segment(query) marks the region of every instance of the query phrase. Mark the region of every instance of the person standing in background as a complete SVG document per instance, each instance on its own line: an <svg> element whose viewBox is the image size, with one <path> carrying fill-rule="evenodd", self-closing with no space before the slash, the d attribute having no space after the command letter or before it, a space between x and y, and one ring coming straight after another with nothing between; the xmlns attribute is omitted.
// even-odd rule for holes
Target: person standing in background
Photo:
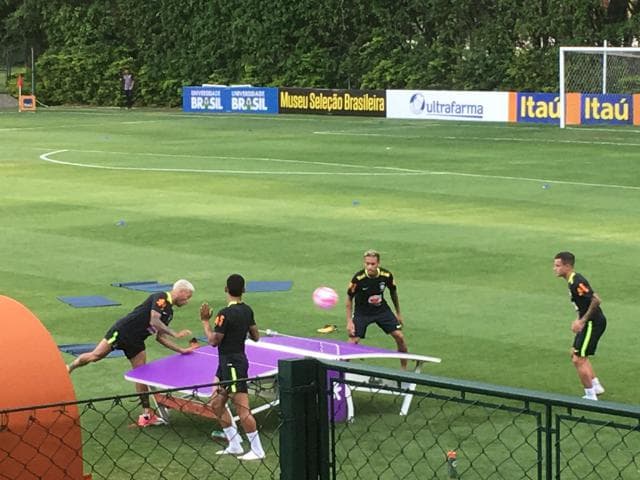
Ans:
<svg viewBox="0 0 640 480"><path fill-rule="evenodd" d="M127 109L131 109L133 104L133 92L135 81L132 73L128 69L124 69L121 76L122 83L122 87L125 98L125 104Z"/></svg>

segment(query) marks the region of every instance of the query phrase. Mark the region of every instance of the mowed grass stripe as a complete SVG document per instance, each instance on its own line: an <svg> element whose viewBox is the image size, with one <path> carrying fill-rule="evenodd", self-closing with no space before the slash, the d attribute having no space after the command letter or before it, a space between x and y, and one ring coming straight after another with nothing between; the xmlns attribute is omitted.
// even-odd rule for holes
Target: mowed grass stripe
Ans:
<svg viewBox="0 0 640 480"><path fill-rule="evenodd" d="M97 341L112 321L144 298L144 294L108 287L108 282L152 278L167 282L184 275L197 285L194 302L177 313L176 322L198 328L197 307L203 299L222 306L224 277L236 270L255 280L294 280L291 292L248 296L262 326L301 335L313 335L317 327L329 323L344 324L344 310L318 311L309 300L312 289L321 284L333 285L342 296L351 274L360 267L361 251L373 247L383 251L383 263L396 273L412 351L444 357L434 373L578 395L580 388L566 354L572 336L568 329L573 314L563 282L553 277L550 258L560 249L574 249L580 267L601 294L612 323L596 359L611 399L633 402L639 395L624 369L634 345L625 333L637 316L632 267L640 258L636 243L638 191L584 185L588 183L640 186L638 165L630 148L568 143L563 140L634 143L638 137L623 129L613 132L532 127L311 117L201 117L150 111L97 113L95 120L91 113L49 112L17 119L18 126L40 126L39 130L0 132L3 199L3 235L8 245L0 255L5 274L0 286L34 308L59 341ZM388 168L451 173L410 177L312 177L204 175L193 173L92 171L41 162L39 147L74 150L72 161L146 168L161 163L168 168L211 164L207 157L227 157L225 168L246 168L244 157L309 162L298 165L352 165L358 169ZM89 311L70 308L51 298L79 287L117 297L124 305L113 310ZM113 391L132 391L120 377L127 364L105 362L80 372L74 379L81 393L105 395L104 384L94 380L95 373L114 377ZM337 138L312 133L322 130L381 134ZM373 328L366 339L370 343L390 347L390 340ZM0 117L0 128L13 128L16 117ZM168 354L150 342L151 357ZM477 139L509 137L523 139L511 142ZM536 179L558 180L545 189ZM264 168L274 171L272 162L253 162ZM127 226L115 226L123 218Z"/></svg>

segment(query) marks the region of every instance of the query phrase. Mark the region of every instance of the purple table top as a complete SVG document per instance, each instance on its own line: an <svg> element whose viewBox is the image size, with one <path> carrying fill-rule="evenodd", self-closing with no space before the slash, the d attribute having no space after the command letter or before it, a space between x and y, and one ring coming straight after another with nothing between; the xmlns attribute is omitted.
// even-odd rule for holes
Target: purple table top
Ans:
<svg viewBox="0 0 640 480"><path fill-rule="evenodd" d="M249 377L270 377L277 374L278 359L301 358L307 356L331 360L378 358L405 358L422 362L439 362L441 359L410 354L404 354L391 350L331 339L282 336L267 336L261 338L259 342L246 341L245 349L249 362ZM138 367L125 373L125 379L151 386L168 389L213 383L218 363L218 353L216 348L207 345L199 348L188 354L175 354ZM211 387L204 387L193 393L201 395L211 395L212 391Z"/></svg>

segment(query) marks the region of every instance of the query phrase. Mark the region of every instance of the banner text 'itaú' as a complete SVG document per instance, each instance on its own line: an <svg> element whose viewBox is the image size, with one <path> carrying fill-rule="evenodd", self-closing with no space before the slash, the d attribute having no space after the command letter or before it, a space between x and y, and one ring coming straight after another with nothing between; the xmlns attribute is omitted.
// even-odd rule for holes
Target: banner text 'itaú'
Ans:
<svg viewBox="0 0 640 480"><path fill-rule="evenodd" d="M241 86L204 86L200 87L183 87L183 111L194 113L234 113L257 114L278 114L278 99L277 88Z"/></svg>
<svg viewBox="0 0 640 480"><path fill-rule="evenodd" d="M638 123L637 101L634 95L612 94L574 93L567 93L566 97L566 123L572 125L580 124L585 125L593 124L630 125ZM560 95L556 93L519 93L517 95L517 122L530 123L545 123L560 124Z"/></svg>
<svg viewBox="0 0 640 480"><path fill-rule="evenodd" d="M386 96L384 90L359 90L337 89L289 88L279 88L279 113L286 113L323 114L361 116L377 116L384 117L386 112Z"/></svg>
<svg viewBox="0 0 640 480"><path fill-rule="evenodd" d="M424 119L478 121L491 121L504 122L508 121L509 92L453 91L406 90L387 90L387 118Z"/></svg>

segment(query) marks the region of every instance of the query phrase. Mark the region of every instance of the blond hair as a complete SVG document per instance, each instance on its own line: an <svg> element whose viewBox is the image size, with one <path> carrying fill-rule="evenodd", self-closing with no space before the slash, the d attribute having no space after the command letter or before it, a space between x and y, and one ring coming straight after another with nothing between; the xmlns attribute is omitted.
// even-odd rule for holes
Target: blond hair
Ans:
<svg viewBox="0 0 640 480"><path fill-rule="evenodd" d="M178 279L173 285L173 290L178 291L182 290L186 290L192 292L196 291L192 283L185 279Z"/></svg>
<svg viewBox="0 0 640 480"><path fill-rule="evenodd" d="M380 256L379 252L373 249L368 249L370 250L365 251L363 256L366 257L376 257L378 261L380 260Z"/></svg>

